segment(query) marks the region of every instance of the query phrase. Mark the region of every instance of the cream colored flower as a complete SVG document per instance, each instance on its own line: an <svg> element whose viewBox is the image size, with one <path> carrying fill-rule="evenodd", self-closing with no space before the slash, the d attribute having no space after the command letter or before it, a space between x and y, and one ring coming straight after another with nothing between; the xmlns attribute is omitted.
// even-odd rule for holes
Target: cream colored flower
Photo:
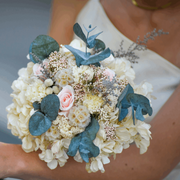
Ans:
<svg viewBox="0 0 180 180"><path fill-rule="evenodd" d="M27 153L31 152L35 150L35 144L33 140L33 137L30 135L27 136L22 139L22 149Z"/></svg>
<svg viewBox="0 0 180 180"><path fill-rule="evenodd" d="M121 79L128 79L128 81L132 82L135 78L135 73L131 66L131 65L130 61L129 61L124 58L114 58L113 55L112 55L105 59L106 60L101 61L101 63L104 67L108 67L110 69L114 71L118 78L119 77Z"/></svg>
<svg viewBox="0 0 180 180"><path fill-rule="evenodd" d="M53 85L53 83L52 79L46 79L44 82L45 86L48 87Z"/></svg>
<svg viewBox="0 0 180 180"><path fill-rule="evenodd" d="M56 84L60 86L60 87L64 87L69 84L72 84L74 80L72 75L72 71L69 69L64 69L59 71L58 71L55 76Z"/></svg>
<svg viewBox="0 0 180 180"><path fill-rule="evenodd" d="M84 96L83 105L87 107L90 112L90 113L95 112L99 109L100 109L104 102L101 97L97 96L98 95L87 94Z"/></svg>
<svg viewBox="0 0 180 180"><path fill-rule="evenodd" d="M29 86L27 88L25 95L27 100L33 103L33 102L37 101L41 102L42 99L47 95L46 90L46 88L43 82L39 79L34 79L34 83L33 81L31 85L30 83Z"/></svg>
<svg viewBox="0 0 180 180"><path fill-rule="evenodd" d="M71 108L68 116L69 119L72 124L72 125L77 126L80 128L85 128L90 122L90 114L86 106L85 106L79 105L81 106L75 106Z"/></svg>
<svg viewBox="0 0 180 180"><path fill-rule="evenodd" d="M67 118L63 116L58 116L56 120L52 122L54 123L52 124L56 123L58 127L60 134L63 138L70 139L72 139L75 135L80 133L84 131L84 128L81 128L77 126L72 126L72 125L68 119L69 118Z"/></svg>
<svg viewBox="0 0 180 180"><path fill-rule="evenodd" d="M57 139L60 139L61 138L59 128L58 130L58 126L52 125L45 133L46 138L51 141L53 141Z"/></svg>
<svg viewBox="0 0 180 180"><path fill-rule="evenodd" d="M140 94L146 96L150 101L151 97L151 93L153 92L153 88L152 84L151 84L147 82L143 81L140 85L136 85L134 88L135 93Z"/></svg>
<svg viewBox="0 0 180 180"><path fill-rule="evenodd" d="M79 67L75 66L73 67L73 71L74 81L77 83L81 82L80 81L80 79L83 79L83 81L86 77L86 80L90 81L92 80L94 76L94 72L92 67L86 65L82 65Z"/></svg>

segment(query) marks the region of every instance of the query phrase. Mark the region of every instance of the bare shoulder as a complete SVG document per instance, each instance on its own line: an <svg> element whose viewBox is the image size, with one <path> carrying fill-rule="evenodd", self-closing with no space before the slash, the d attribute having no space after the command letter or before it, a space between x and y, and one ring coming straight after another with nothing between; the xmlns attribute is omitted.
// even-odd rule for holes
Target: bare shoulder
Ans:
<svg viewBox="0 0 180 180"><path fill-rule="evenodd" d="M71 41L73 36L73 32L72 28L77 16L81 10L85 5L88 1L89 0L54 0L52 6L51 25L50 23L49 35L55 39L56 39L58 43L62 44L66 44L70 42Z"/></svg>
<svg viewBox="0 0 180 180"><path fill-rule="evenodd" d="M139 35L141 40L146 33L151 31L156 28L157 30L162 29L166 32L169 32L169 35L162 36L155 39L155 41L148 41L147 47L151 50L157 53L169 61L176 66L180 68L180 55L179 51L180 43L177 39L180 39L180 1L176 4L166 9L162 9L154 11L151 11L144 9L139 8L133 5L131 1L115 0L110 1L106 0L100 0L101 3L109 19L120 32L133 41L137 41L136 40Z"/></svg>

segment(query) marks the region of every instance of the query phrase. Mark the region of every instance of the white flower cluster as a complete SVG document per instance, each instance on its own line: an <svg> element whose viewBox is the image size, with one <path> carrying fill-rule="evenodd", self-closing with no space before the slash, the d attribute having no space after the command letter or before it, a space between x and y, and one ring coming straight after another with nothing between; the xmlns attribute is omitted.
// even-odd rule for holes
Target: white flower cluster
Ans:
<svg viewBox="0 0 180 180"><path fill-rule="evenodd" d="M94 75L94 73L93 68L90 67L86 65L83 65L79 67L75 66L73 68L73 75L76 83L79 83L81 79L82 80L83 80L85 75L87 78L86 80L91 81Z"/></svg>
<svg viewBox="0 0 180 180"><path fill-rule="evenodd" d="M64 166L68 158L67 152L72 139L77 135L85 131L88 126L91 122L91 118L95 117L98 122L100 128L93 142L100 150L99 156L90 158L86 166L87 172L105 171L103 165L110 163L109 156L114 155L121 152L129 147L131 143L135 142L136 146L140 149L140 154L145 153L150 144L151 132L149 131L150 125L136 119L135 125L133 124L131 107L127 116L121 121L119 121L119 108L116 107L119 96L128 83L132 84L135 93L141 94L151 99L152 86L148 83L144 82L136 87L133 82L135 75L134 71L131 67L130 62L123 58L114 58L112 55L108 58L102 61L100 67L84 65L77 67L75 59L72 53L63 46L61 46L60 51L52 53L46 61L41 64L28 63L27 68L23 68L19 70L19 78L13 82L12 86L13 92L11 95L13 98L13 103L7 107L8 115L8 128L11 129L13 135L18 136L22 139L22 147L24 151L28 153L39 149L43 152L38 156L41 160L45 161L50 169L54 169L59 165L60 167ZM51 127L45 132L39 136L33 136L29 130L29 121L32 116L38 110L33 107L34 102L40 103L48 94L55 94L59 99L60 103L57 117L52 123ZM85 51L85 44L78 40L74 40L71 45L80 50ZM78 162L83 162L78 150L74 158ZM49 72L47 77L42 73L45 67L44 73Z"/></svg>
<svg viewBox="0 0 180 180"><path fill-rule="evenodd" d="M56 84L60 86L61 87L63 87L69 84L73 83L73 78L72 73L70 69L64 69L62 70L57 72L55 76Z"/></svg>
<svg viewBox="0 0 180 180"><path fill-rule="evenodd" d="M69 116L68 116L71 123L81 128L85 128L90 122L90 114L88 110L85 106L75 106L72 108L71 109L69 113Z"/></svg>
<svg viewBox="0 0 180 180"><path fill-rule="evenodd" d="M128 80L131 84L135 78L135 73L132 67L131 66L131 65L130 61L129 61L124 58L114 58L113 55L109 55L111 56L105 59L105 60L101 62L102 65L109 68L110 69L114 71L118 78L119 77L121 79L126 79L124 78L128 79Z"/></svg>

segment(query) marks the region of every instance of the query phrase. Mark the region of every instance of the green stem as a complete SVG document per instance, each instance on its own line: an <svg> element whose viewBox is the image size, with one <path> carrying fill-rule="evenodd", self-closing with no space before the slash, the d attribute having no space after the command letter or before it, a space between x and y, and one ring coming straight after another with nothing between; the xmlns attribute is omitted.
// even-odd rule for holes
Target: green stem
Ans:
<svg viewBox="0 0 180 180"><path fill-rule="evenodd" d="M86 56L87 54L87 41L86 43ZM87 35L87 39L88 39L89 33L88 31Z"/></svg>

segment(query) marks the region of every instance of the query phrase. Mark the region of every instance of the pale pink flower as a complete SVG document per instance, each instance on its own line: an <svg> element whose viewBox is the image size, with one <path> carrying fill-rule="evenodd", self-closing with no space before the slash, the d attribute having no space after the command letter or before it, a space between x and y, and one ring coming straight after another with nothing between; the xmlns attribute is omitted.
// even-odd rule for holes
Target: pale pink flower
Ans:
<svg viewBox="0 0 180 180"><path fill-rule="evenodd" d="M42 65L38 63L36 63L33 67L33 71L34 75L38 76L42 76L43 75L41 71L43 70ZM43 64L45 67L46 69L48 65L48 60L44 60L43 63Z"/></svg>
<svg viewBox="0 0 180 180"><path fill-rule="evenodd" d="M114 76L115 76L115 72L112 70L108 68L102 73L105 75L108 77L109 77L109 78L111 82Z"/></svg>
<svg viewBox="0 0 180 180"><path fill-rule="evenodd" d="M66 85L57 96L59 97L60 103L60 110L65 111L69 110L73 105L74 99L74 90L71 86L67 85Z"/></svg>

